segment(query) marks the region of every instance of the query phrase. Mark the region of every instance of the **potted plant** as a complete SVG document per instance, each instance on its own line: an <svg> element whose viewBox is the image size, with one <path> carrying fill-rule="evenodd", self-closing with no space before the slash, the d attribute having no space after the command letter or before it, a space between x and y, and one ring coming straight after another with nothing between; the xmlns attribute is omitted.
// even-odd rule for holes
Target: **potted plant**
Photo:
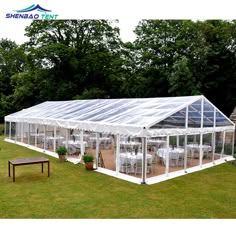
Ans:
<svg viewBox="0 0 236 236"><path fill-rule="evenodd" d="M85 168L88 170L93 170L93 166L94 156L91 154L86 154L83 156L83 160L85 164Z"/></svg>
<svg viewBox="0 0 236 236"><path fill-rule="evenodd" d="M65 157L67 153L67 148L63 146L59 147L56 149L56 151L59 157L59 159L61 162L65 161Z"/></svg>

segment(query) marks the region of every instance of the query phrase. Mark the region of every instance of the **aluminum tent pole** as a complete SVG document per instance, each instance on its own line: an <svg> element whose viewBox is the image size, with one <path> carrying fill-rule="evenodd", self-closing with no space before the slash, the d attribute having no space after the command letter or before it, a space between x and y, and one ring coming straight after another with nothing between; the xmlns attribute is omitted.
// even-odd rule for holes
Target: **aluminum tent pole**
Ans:
<svg viewBox="0 0 236 236"><path fill-rule="evenodd" d="M187 134L185 134L184 141L184 170L186 174L187 172L187 153L188 155L187 146Z"/></svg>
<svg viewBox="0 0 236 236"><path fill-rule="evenodd" d="M201 169L202 167L203 151L202 149L203 139L203 135L201 131L200 136L200 155L199 159L200 157L199 163ZM204 100L202 97L201 102L201 129L203 129L203 120L204 104Z"/></svg>
<svg viewBox="0 0 236 236"><path fill-rule="evenodd" d="M119 174L120 164L119 166L120 160L120 134L117 134L116 137L116 139L114 143L115 143L115 152L116 168L116 173L117 175Z"/></svg>
<svg viewBox="0 0 236 236"><path fill-rule="evenodd" d="M179 148L179 135L176 135L176 147Z"/></svg>
<svg viewBox="0 0 236 236"><path fill-rule="evenodd" d="M28 126L28 145L30 145L30 123Z"/></svg>
<svg viewBox="0 0 236 236"><path fill-rule="evenodd" d="M83 156L85 152L84 138L83 134L83 130L80 130L80 145L81 149L80 147L81 152L81 156Z"/></svg>
<svg viewBox="0 0 236 236"><path fill-rule="evenodd" d="M165 163L166 163L166 167L165 172L166 176L168 176L169 170L169 135L167 135L167 154L165 158L166 158Z"/></svg>
<svg viewBox="0 0 236 236"><path fill-rule="evenodd" d="M11 139L11 120L9 123L9 139Z"/></svg>
<svg viewBox="0 0 236 236"><path fill-rule="evenodd" d="M53 145L53 149L55 153L56 150L56 127L54 127L54 134Z"/></svg>
<svg viewBox="0 0 236 236"><path fill-rule="evenodd" d="M100 142L99 144L100 139L99 138L100 134L98 133L96 133L96 169L98 167L98 163L99 153L99 146Z"/></svg>
<svg viewBox="0 0 236 236"><path fill-rule="evenodd" d="M201 169L202 167L203 151L202 149L203 141L203 135L201 132L200 137L200 158L199 163Z"/></svg>
<svg viewBox="0 0 236 236"><path fill-rule="evenodd" d="M69 153L68 143L69 135L69 129L66 129L66 141L65 146L68 151L66 155L67 157Z"/></svg>
<svg viewBox="0 0 236 236"><path fill-rule="evenodd" d="M21 122L21 143L23 143L24 129L24 124L25 123Z"/></svg>
<svg viewBox="0 0 236 236"><path fill-rule="evenodd" d="M44 143L43 146L45 152L46 149L46 125L44 125Z"/></svg>
<svg viewBox="0 0 236 236"><path fill-rule="evenodd" d="M37 145L37 123L35 126L35 148Z"/></svg>
<svg viewBox="0 0 236 236"><path fill-rule="evenodd" d="M188 116L189 108L187 105L186 109L185 124L186 133L184 139L184 170L186 174L187 172L187 156L188 152L187 147L187 138L188 122Z"/></svg>
<svg viewBox="0 0 236 236"><path fill-rule="evenodd" d="M20 132L20 123L18 122L16 122L16 130L15 137L15 141L18 141L18 138L20 135L19 136Z"/></svg>
<svg viewBox="0 0 236 236"><path fill-rule="evenodd" d="M224 151L225 139L225 131L223 131L223 139L222 146L221 157L222 159L224 155Z"/></svg>
<svg viewBox="0 0 236 236"><path fill-rule="evenodd" d="M146 182L146 178L147 162L147 137L143 137L142 140L142 149L143 153L142 162L142 179L141 184L145 184Z"/></svg>
<svg viewBox="0 0 236 236"><path fill-rule="evenodd" d="M215 161L215 156L214 158L215 154L215 150L216 138L215 130L213 133L212 140L212 158L213 164L215 164L214 159ZM216 125L216 109L214 106L213 121L213 126L215 129Z"/></svg>
<svg viewBox="0 0 236 236"><path fill-rule="evenodd" d="M215 132L213 132L212 135L212 144L211 142L212 148L212 161L214 165L215 163L214 164L215 157L214 159L215 151Z"/></svg>
<svg viewBox="0 0 236 236"><path fill-rule="evenodd" d="M17 123L15 121L15 137L14 138L16 144L17 138Z"/></svg>
<svg viewBox="0 0 236 236"><path fill-rule="evenodd" d="M232 134L232 156L234 156L234 145L235 135L235 131L233 131Z"/></svg>

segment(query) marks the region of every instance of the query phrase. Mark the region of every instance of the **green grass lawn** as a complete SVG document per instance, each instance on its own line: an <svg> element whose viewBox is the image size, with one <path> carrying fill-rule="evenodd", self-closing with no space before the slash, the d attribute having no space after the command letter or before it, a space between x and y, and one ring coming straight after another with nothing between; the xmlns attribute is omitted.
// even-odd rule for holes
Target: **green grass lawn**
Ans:
<svg viewBox="0 0 236 236"><path fill-rule="evenodd" d="M153 185L138 185L121 180L92 171L86 171L83 164L60 163L58 159L12 144L3 141L3 136L0 136L0 218L5 219L28 218L39 219L118 219L122 218L135 219L149 219L153 218L158 219L206 219L204 218L217 219L236 218L236 166L229 162L215 167ZM8 160L13 159L27 157L35 157L37 156L44 156L50 159L51 165L51 177L47 178L47 172L41 173L41 165L36 165L20 166L16 167L16 182L12 182L12 177L8 178Z"/></svg>

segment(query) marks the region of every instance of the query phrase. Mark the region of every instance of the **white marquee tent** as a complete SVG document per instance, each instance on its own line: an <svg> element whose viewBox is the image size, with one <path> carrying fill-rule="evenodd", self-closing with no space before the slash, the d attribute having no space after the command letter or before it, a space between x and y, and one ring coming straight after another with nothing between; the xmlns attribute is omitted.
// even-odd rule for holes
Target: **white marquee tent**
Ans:
<svg viewBox="0 0 236 236"><path fill-rule="evenodd" d="M12 124L30 124L47 126L84 131L89 131L97 133L105 133L117 136L123 135L142 138L143 144L143 163L142 182L146 182L146 177L145 168L146 144L147 138L162 136L166 136L169 141L169 136L190 135L200 135L200 144L202 144L202 136L205 134L213 134L212 138L216 132L221 132L224 138L224 143L226 133L231 133L232 157L233 153L234 133L235 127L234 123L228 118L203 96L199 96L168 97L158 98L143 98L121 99L103 99L83 100L61 101L51 101L45 102L9 115L5 117L6 133L6 140L12 140Z"/></svg>

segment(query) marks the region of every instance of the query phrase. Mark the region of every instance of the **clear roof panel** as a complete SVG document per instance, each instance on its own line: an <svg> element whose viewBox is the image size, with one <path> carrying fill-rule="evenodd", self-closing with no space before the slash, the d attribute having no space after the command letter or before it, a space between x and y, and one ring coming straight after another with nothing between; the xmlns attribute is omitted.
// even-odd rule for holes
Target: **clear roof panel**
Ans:
<svg viewBox="0 0 236 236"><path fill-rule="evenodd" d="M215 127L224 126L228 126L232 125L232 122L208 101L204 98L203 105L203 118L202 116L201 101L199 98L199 100L193 103L188 106L188 122L187 126L193 128L200 128L202 122L202 127L214 127L214 120L215 120L215 126ZM171 115L165 119L151 127L154 128L165 128L163 127L174 128L176 127L181 128L185 128L186 118L186 106L185 108ZM214 118L214 114L216 114L216 119L215 119Z"/></svg>
<svg viewBox="0 0 236 236"><path fill-rule="evenodd" d="M106 124L106 127L117 130L123 127L129 128L133 132L137 132L145 127L148 129L185 128L186 113L186 109L188 106L188 127L196 128L203 127L214 127L214 122L216 127L221 126L234 126L234 124L212 104L203 96L187 96L183 97L151 98L119 99L104 99L82 100L45 102L27 109L15 113L5 117L5 121L19 121L31 123L32 119L34 123L45 124L52 124L52 122L59 122L61 126L70 124L71 121L74 125L79 123L78 128L87 129L89 124L91 124L90 129L93 130L100 127L100 131ZM203 118L201 109L202 99L203 101ZM130 128L136 127L135 131ZM124 132L124 128L123 130L118 132Z"/></svg>

